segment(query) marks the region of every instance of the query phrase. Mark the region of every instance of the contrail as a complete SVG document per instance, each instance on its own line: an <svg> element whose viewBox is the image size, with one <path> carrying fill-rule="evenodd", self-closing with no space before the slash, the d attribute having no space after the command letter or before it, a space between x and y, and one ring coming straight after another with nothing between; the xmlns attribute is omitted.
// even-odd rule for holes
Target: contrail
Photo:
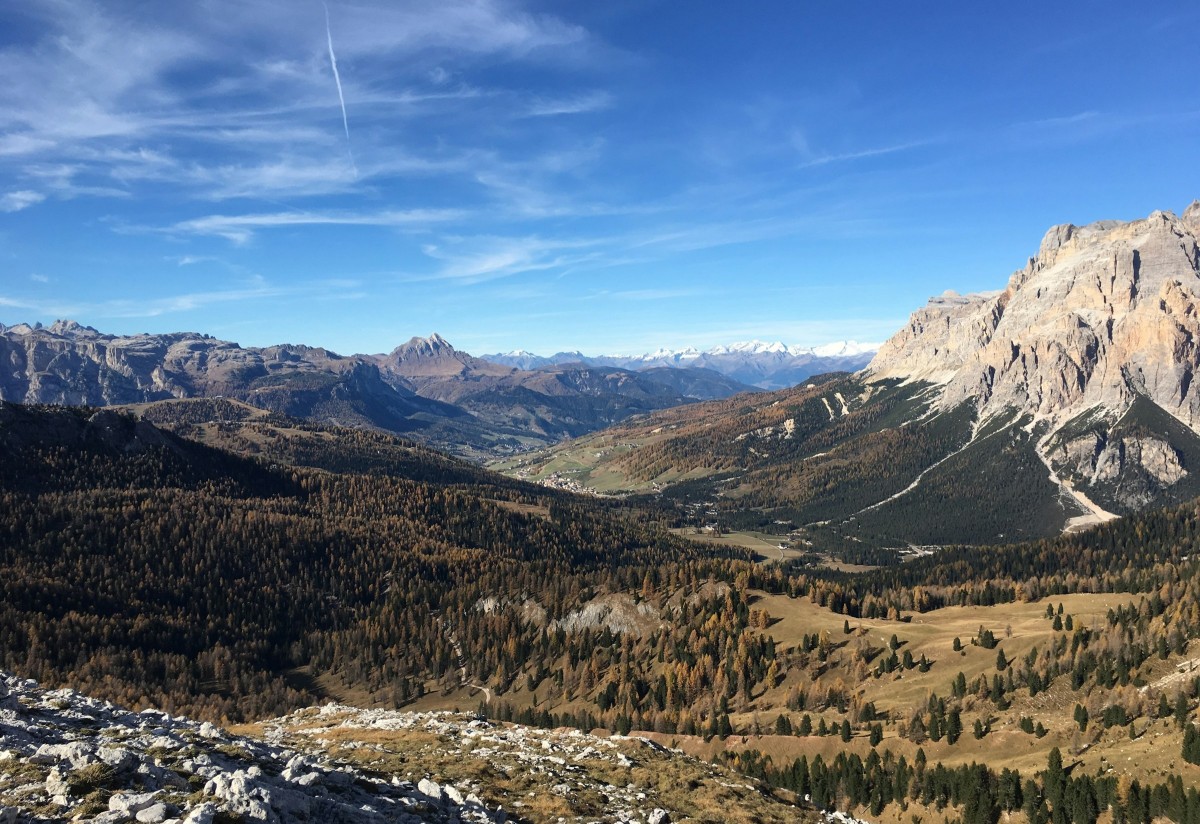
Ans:
<svg viewBox="0 0 1200 824"><path fill-rule="evenodd" d="M332 39L330 23L329 10L327 3L323 2L326 24L328 49L332 69L339 98L345 134L347 139L347 150L356 178L358 173L351 146L346 107Z"/></svg>

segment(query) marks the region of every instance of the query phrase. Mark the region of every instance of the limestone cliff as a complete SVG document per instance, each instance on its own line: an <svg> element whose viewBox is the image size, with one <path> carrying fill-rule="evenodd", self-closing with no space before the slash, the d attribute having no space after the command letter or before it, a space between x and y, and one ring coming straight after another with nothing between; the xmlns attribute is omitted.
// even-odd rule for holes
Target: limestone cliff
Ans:
<svg viewBox="0 0 1200 824"><path fill-rule="evenodd" d="M1036 256L1011 276L1004 291L970 295L945 294L912 315L909 324L884 345L865 372L871 382L893 379L933 382L941 386L939 405L947 410L968 401L982 420L1029 415L1042 427L1039 453L1063 479L1089 486L1118 485L1134 469L1146 480L1139 491L1127 490L1114 497L1126 509L1143 505L1190 472L1178 441L1130 417L1138 398L1147 399L1193 434L1200 429L1200 393L1193 383L1200 363L1200 204L1197 200L1181 216L1159 211L1133 222L1102 221L1081 227L1065 224L1049 229ZM1138 425L1143 429L1114 436L1114 428Z"/></svg>

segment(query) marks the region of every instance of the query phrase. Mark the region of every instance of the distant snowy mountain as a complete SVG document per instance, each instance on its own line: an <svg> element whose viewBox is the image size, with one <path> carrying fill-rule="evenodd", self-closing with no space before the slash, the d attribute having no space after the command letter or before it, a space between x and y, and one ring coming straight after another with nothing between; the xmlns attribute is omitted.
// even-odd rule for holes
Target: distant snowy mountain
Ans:
<svg viewBox="0 0 1200 824"><path fill-rule="evenodd" d="M586 356L579 352L562 352L546 357L523 350L481 356L484 360L521 369L539 369L570 363L640 370L655 368L708 368L746 384L765 389L778 389L796 385L816 374L837 371L856 371L866 366L881 344L843 341L812 347L790 346L781 342L753 340L729 344L702 351L692 347L676 350L662 348L647 354Z"/></svg>

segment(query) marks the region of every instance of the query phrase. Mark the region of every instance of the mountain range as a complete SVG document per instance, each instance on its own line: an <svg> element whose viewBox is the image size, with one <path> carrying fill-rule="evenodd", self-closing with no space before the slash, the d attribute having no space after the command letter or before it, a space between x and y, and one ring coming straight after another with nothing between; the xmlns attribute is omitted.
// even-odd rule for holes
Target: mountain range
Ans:
<svg viewBox="0 0 1200 824"><path fill-rule="evenodd" d="M732 395L752 388L714 371L701 368L627 370L618 367L566 364L531 370L500 366L457 350L440 336L414 338L385 355L341 355L319 347L287 344L263 348L246 347L197 333L113 336L72 321L59 321L48 327L21 324L0 328L0 400L27 403L104 406L143 403L174 398L234 398L268 410L324 423L373 428L406 434L456 454L477 457L520 450L589 432L646 411Z"/></svg>
<svg viewBox="0 0 1200 824"><path fill-rule="evenodd" d="M1200 203L1179 215L1055 228L1002 292L935 297L858 374L826 373L789 390L749 393L660 410L540 454L515 458L509 479L371 426L363 386L433 417L448 409L480 422L539 404L567 414L590 397L600 418L623 398L646 400L646 372L577 365L518 371L459 352L438 336L416 338L387 355L345 357L300 346L252 350L202 337L116 339L72 324L4 330L6 368L17 388L51 399L167 396L117 409L0 404L0 822L78 819L110 822L568 820L653 822L815 820L809 808L831 811L825 822L918 820L1200 822L1200 730L1195 725L1200 614L1200 449L1194 392L1200 292ZM616 502L532 485L548 473L650 494ZM664 368L665 380L701 380L704 371ZM742 776L683 757L682 752L722 762ZM280 414L290 403L321 422ZM328 421L359 414L352 429Z"/></svg>
<svg viewBox="0 0 1200 824"><path fill-rule="evenodd" d="M534 369L573 363L638 370L657 368L705 368L718 372L742 383L762 389L771 390L793 386L817 374L839 371L858 371L870 361L880 344L845 341L814 347L789 346L781 342L771 343L753 340L701 350L691 347L679 350L660 349L650 353L629 356L619 355L588 356L578 352L561 352L545 357L521 350L480 356L485 360L522 369Z"/></svg>
<svg viewBox="0 0 1200 824"><path fill-rule="evenodd" d="M736 822L815 821L838 824L956 815L966 824L1012 821L1119 821L1200 821L1200 732L1194 725L1200 606L1198 502L1127 517L1077 535L1000 547L957 547L860 572L823 568L806 550L764 565L742 550L668 530L665 510L571 495L503 478L385 433L304 423L225 399L157 401L136 411L0 405L0 779L0 822L86 820L107 822L520 821ZM840 404L846 377L807 386L809 409Z"/></svg>
<svg viewBox="0 0 1200 824"><path fill-rule="evenodd" d="M831 540L885 544L1003 541L1044 535L1109 519L1150 505L1178 502L1200 493L1200 399L1194 383L1200 360L1200 205L1197 201L1181 215L1159 211L1142 220L1054 226L1047 232L1036 255L1010 277L1004 290L968 295L950 293L934 298L882 347L862 372L733 402L721 401L665 412L504 467L527 478L562 474L583 487L668 490L710 499L729 517L745 522L791 521Z"/></svg>

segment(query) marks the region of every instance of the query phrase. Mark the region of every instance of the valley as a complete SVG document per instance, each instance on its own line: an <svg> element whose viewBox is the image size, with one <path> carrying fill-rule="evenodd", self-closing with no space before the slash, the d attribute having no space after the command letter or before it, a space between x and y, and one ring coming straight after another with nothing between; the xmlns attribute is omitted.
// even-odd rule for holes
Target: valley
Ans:
<svg viewBox="0 0 1200 824"><path fill-rule="evenodd" d="M496 0L202 0L11 0L0 10L0 536L0 824L1200 824L1200 88L1200 4L760 4Z"/></svg>
<svg viewBox="0 0 1200 824"><path fill-rule="evenodd" d="M1193 504L1041 543L982 549L947 549L893 566L842 566L768 554L771 533L708 537L672 523L673 511L573 496L491 474L391 436L316 426L226 401L174 401L122 412L4 408L5 506L18 519L7 523L4 561L9 590L2 666L143 708L162 707L226 723L259 719L330 700L361 707L426 712L450 709L526 724L638 735L765 780L759 792L787 804L796 758L808 769L874 753L952 771L979 762L1035 777L1057 751L1081 774L1137 779L1145 787L1174 775L1196 780L1180 754L1197 696L1197 681L1179 673L1195 656L1197 577L1188 552L1200 519ZM147 554L162 533L184 523L177 545L209 548L202 554ZM66 547L37 538L37 526L17 526L33 510L59 523L52 535L74 535ZM167 595L159 571L188 568L194 595ZM823 802L872 815L850 784ZM437 781L466 779L447 762L418 762ZM588 804L584 793L565 807L539 801L527 820ZM71 584L89 567L107 585L94 592ZM905 805L936 816L919 787ZM236 620L227 624L210 605L227 604ZM1078 706L1094 720L1082 728L1071 714ZM274 581L287 581L285 600L276 600ZM339 720L339 736L365 740ZM134 605L132 612L112 614L113 601ZM46 612L47 592L64 608ZM874 817L898 815L884 802ZM315 577L304 569L345 571ZM248 461L215 446L257 456Z"/></svg>
<svg viewBox="0 0 1200 824"><path fill-rule="evenodd" d="M860 372L816 375L791 388L752 392L712 374L549 364L531 372L472 358L434 335L368 363L310 349L248 350L211 340L119 340L70 326L15 332L33 354L55 348L59 365L29 384L101 391L101 406L4 403L0 413L0 670L162 717L186 747L203 749L201 728L258 759L260 774L231 762L208 776L145 745L143 778L43 753L8 731L0 745L0 809L99 811L137 789L188 820L305 820L295 809L316 809L284 764L299 756L321 760L317 779L365 787L394 775L388 797L424 819L559 820L785 821L843 812L872 822L994 824L1002 815L1036 824L1200 819L1200 674L1199 493L1200 438L1191 427L1190 393L1124 350L1122 321L1053 405L1037 370L1003 373L982 356L993 343L937 337L954 325L994 339L1019 318L1024 284L1074 278L1113 244L1140 242L1146 267L1166 232L1192 238L1195 206L1184 215L1082 230L1056 228L1002 296L935 299ZM149 347L158 382L197 380L186 393L122 383L95 370L55 385L93 347L116 361ZM335 373L387 389L459 428L395 432L354 392ZM84 699L11 678L3 724L58 723L51 711ZM454 457L433 447L470 426L488 435ZM265 374L248 382L211 369L217 354ZM146 721L111 715L114 740L146 733ZM210 351L164 379L181 346ZM265 772L270 781L246 795L228 788ZM1138 280L1135 287L1174 295L1182 286ZM1137 300L1123 322L1154 326ZM516 454L496 456L495 446L511 436ZM83 734L44 733L65 745Z"/></svg>

